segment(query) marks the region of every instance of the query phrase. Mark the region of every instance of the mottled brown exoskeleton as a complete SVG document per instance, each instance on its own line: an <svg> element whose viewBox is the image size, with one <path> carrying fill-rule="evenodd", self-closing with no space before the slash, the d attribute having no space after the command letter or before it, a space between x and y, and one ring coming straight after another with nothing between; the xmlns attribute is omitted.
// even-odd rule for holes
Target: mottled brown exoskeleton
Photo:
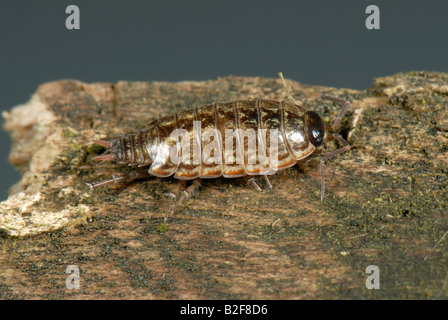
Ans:
<svg viewBox="0 0 448 320"><path fill-rule="evenodd" d="M290 93L281 73L279 73L291 102L259 99L253 100L237 100L229 102L217 102L174 114L149 123L148 129L109 140L92 140L108 149L105 154L95 157L94 160L113 161L131 166L148 167L145 171L135 171L130 174L121 174L104 181L88 184L91 189L113 183L118 185L149 176L164 178L172 176L181 180L193 180L193 184L186 189L173 208L168 211L166 217L171 212L200 185L200 179L225 177L234 178L250 175L263 175L270 187L268 174L291 167L298 161L307 157L324 142L325 132L324 123L318 114L295 102ZM336 132L342 118L350 106L348 101L323 95L321 98L344 104L342 110L328 130L331 136L339 141L344 146L323 156L320 160L321 184L321 202L325 192L324 164L326 160L350 149L350 144ZM271 165L249 155L248 147L249 139L241 136L241 131L250 129L256 132L256 146L267 152L276 139L277 161L274 171ZM172 134L181 130L186 136L188 149L181 149L179 135ZM206 149L205 141L214 141L214 151L208 153L202 152ZM210 139L204 137L209 131L219 134ZM236 134L229 140L224 136L230 130ZM181 189L180 185L171 195L175 198ZM254 180L249 180L258 187Z"/></svg>

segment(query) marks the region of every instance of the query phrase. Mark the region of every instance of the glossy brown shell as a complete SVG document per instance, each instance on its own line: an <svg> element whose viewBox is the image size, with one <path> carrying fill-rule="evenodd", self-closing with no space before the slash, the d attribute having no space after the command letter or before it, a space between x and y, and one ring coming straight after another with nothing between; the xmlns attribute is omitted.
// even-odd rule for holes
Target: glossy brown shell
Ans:
<svg viewBox="0 0 448 320"><path fill-rule="evenodd" d="M270 165L261 163L258 159L250 159L247 151L248 138L242 137L240 133L251 128L259 133L261 129L265 129L266 134L264 139L257 135L257 148L263 147L269 154L271 131L277 130L278 152L278 170L284 169L293 165L299 160L308 156L315 150L315 146L310 142L305 125L306 108L288 102L259 99L255 100L237 100L229 102L220 102L202 106L151 122L146 130L127 135L113 141L109 152L115 161L132 166L149 166L149 173L158 177L167 177L173 175L178 179L215 178L223 176L229 178L240 177L246 175L265 175ZM222 135L215 140L209 140L215 142L218 152L209 155L215 159L220 156L223 161L212 161L202 153L206 145L204 141L204 134L211 129L217 129ZM171 133L177 129L184 129L190 143L190 151L184 156L180 147L176 148L177 139ZM226 129L231 130L239 129L233 139L232 148L226 145ZM181 161L173 161L169 152L173 147ZM199 152L200 160L195 163L193 158L194 152ZM200 130L194 130L194 121L200 121ZM237 155L242 155L245 160L238 163Z"/></svg>

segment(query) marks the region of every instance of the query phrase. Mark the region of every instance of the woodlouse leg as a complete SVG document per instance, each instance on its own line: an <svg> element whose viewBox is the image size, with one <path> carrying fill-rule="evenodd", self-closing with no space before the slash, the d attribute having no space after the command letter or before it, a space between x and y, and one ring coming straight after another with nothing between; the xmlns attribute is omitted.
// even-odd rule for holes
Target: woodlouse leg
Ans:
<svg viewBox="0 0 448 320"><path fill-rule="evenodd" d="M266 179L265 180L271 190L273 188L271 183L268 177L266 176L268 175L264 175L262 176Z"/></svg>
<svg viewBox="0 0 448 320"><path fill-rule="evenodd" d="M336 133L333 133L334 138L338 140L339 142L343 144L343 147L336 150L328 153L323 157L320 160L321 181L321 201L322 203L323 199L325 189L324 168L324 162L329 159L344 152L349 150L350 149L350 145L348 143L343 137Z"/></svg>
<svg viewBox="0 0 448 320"><path fill-rule="evenodd" d="M175 186L171 192L167 194L167 196L173 198L171 199L175 199L177 197L181 190L184 186L186 184L186 180L178 180Z"/></svg>
<svg viewBox="0 0 448 320"><path fill-rule="evenodd" d="M119 186L127 184L133 182L133 181L138 179L149 178L150 174L145 170L143 171L132 171L131 173L127 174L119 173L121 174L112 175L111 179L104 180L97 182L90 183L84 182L88 187L92 190L96 188L106 186L112 184L116 185L114 186Z"/></svg>
<svg viewBox="0 0 448 320"><path fill-rule="evenodd" d="M171 192L166 195L171 198L169 206L169 208L166 212L164 216L164 223L166 223L168 215L173 211L173 202L177 197L180 192L185 185L186 184L186 180L178 180L175 186Z"/></svg>
<svg viewBox="0 0 448 320"><path fill-rule="evenodd" d="M343 105L343 107L339 114L335 119L331 128L332 132L336 131L343 117L347 111L350 106L350 101L339 98L334 97L325 95L322 95L321 98L324 99L333 101L339 103Z"/></svg>
<svg viewBox="0 0 448 320"><path fill-rule="evenodd" d="M164 217L164 223L166 223L168 215L175 212L180 205L193 194L193 193L201 184L201 179L195 179L189 187L183 191L181 195L174 205L172 205L170 209L167 212ZM177 193L179 193L180 189L179 190Z"/></svg>
<svg viewBox="0 0 448 320"><path fill-rule="evenodd" d="M257 178L253 177L247 180L247 184L253 184L258 191L262 191L261 187L257 184L256 179Z"/></svg>
<svg viewBox="0 0 448 320"><path fill-rule="evenodd" d="M247 180L247 184L253 184L258 191L262 191L262 189L258 183L257 182L257 178L255 177L251 177L251 178ZM267 175L263 175L264 179L265 179L266 183L269 187L271 189L273 188L271 183Z"/></svg>

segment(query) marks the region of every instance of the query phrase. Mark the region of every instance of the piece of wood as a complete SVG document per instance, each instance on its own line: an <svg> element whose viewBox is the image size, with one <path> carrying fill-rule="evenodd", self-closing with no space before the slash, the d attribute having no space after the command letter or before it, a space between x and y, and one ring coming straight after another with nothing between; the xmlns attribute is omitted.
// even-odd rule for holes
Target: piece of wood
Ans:
<svg viewBox="0 0 448 320"><path fill-rule="evenodd" d="M28 104L17 107L4 114L6 130L11 132L13 147L9 159L23 173L23 179L13 187L9 199L0 204L0 298L51 299L134 298L157 299L260 299L447 298L448 164L448 75L443 73L409 72L375 80L373 87L364 91L309 86L287 81L295 98L319 114L330 124L341 107L319 98L322 93L352 100L352 105L341 126L341 134L349 140L352 150L326 162L326 192L324 201L320 202L319 158L326 152L338 147L336 142L330 142L306 161L271 177L272 189L265 187L260 193L243 179L223 179L206 180L198 192L163 225L163 216L169 205L167 194L175 185L174 179L152 179L136 182L121 188L104 188L90 191L84 183L105 179L118 172L128 172L134 168L108 163L100 164L90 160L103 150L89 141L143 129L151 120L180 110L216 101L253 98L287 99L280 79L227 77L205 82L162 83L154 82L128 82L87 84L71 80L42 84ZM376 264L380 271L380 290L366 289L366 267ZM68 289L66 267L74 264L80 268L80 289Z"/></svg>

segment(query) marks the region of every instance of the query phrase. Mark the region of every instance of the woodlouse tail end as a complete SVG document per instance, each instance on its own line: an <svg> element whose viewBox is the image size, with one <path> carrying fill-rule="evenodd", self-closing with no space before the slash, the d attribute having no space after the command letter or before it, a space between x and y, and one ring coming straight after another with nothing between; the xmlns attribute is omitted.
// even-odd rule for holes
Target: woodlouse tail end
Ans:
<svg viewBox="0 0 448 320"><path fill-rule="evenodd" d="M110 154L108 152L110 151L105 151L107 152L93 158L92 159L92 160L99 161L112 161L116 160L116 156L115 158L114 154ZM106 148L110 148L112 146L112 142L108 141L100 140L94 140L92 139L91 141Z"/></svg>
<svg viewBox="0 0 448 320"><path fill-rule="evenodd" d="M115 160L115 156L112 154L103 154L105 155L100 155L96 157L92 158L92 160L99 161L111 161Z"/></svg>
<svg viewBox="0 0 448 320"><path fill-rule="evenodd" d="M91 141L106 148L110 148L112 146L112 142L108 141L100 140L94 140L92 139Z"/></svg>

